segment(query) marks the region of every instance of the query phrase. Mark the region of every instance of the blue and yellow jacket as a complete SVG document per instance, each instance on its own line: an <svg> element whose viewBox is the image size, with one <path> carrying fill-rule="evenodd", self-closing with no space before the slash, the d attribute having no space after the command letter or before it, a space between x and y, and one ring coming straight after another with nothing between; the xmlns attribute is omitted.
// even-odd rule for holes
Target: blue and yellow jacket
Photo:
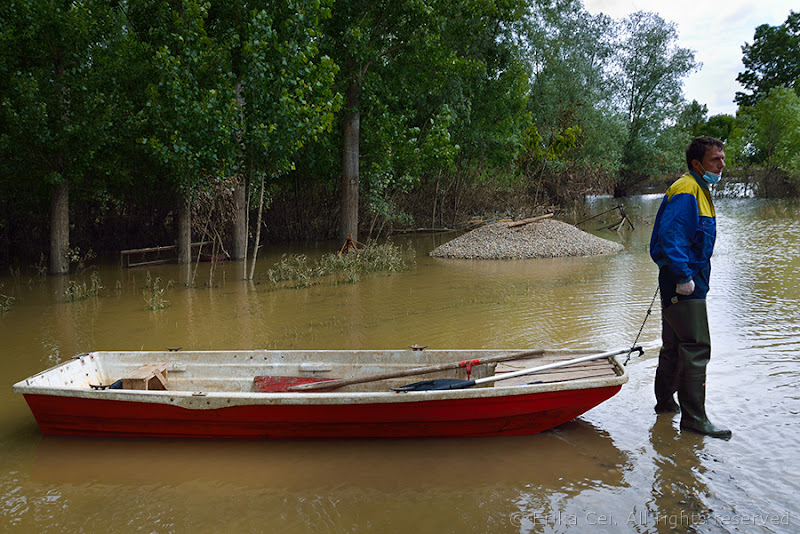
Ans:
<svg viewBox="0 0 800 534"><path fill-rule="evenodd" d="M655 220L650 246L651 257L662 271L667 266L675 283L685 283L693 279L697 288L690 298L705 298L709 288L710 262L714 247L716 235L716 226L715 213L708 187L703 180L691 172L687 172L669 187L663 199Z"/></svg>

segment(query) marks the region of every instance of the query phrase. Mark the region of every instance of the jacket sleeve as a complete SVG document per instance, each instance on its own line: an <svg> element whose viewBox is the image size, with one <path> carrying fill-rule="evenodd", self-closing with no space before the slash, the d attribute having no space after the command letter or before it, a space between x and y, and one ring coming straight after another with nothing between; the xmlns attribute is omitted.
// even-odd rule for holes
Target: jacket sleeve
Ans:
<svg viewBox="0 0 800 534"><path fill-rule="evenodd" d="M695 274L689 265L692 240L698 228L699 220L697 200L695 196L687 193L681 193L673 196L668 202L664 209L658 234L658 240L671 269L678 279L678 283L684 283L690 281Z"/></svg>

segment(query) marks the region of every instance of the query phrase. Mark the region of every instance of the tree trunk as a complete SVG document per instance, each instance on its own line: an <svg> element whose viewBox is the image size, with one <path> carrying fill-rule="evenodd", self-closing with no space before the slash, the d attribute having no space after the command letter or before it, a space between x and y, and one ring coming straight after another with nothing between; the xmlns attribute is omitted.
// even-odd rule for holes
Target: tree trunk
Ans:
<svg viewBox="0 0 800 534"><path fill-rule="evenodd" d="M346 106L343 125L343 142L341 168L342 187L340 233L340 237L343 241L349 237L356 243L358 239L359 180L359 155L360 113L359 109L360 97L360 82L355 78L350 81L346 91Z"/></svg>
<svg viewBox="0 0 800 534"><path fill-rule="evenodd" d="M178 209L178 234L177 238L178 252L178 263L181 265L187 265L191 263L191 213L188 199L180 198Z"/></svg>
<svg viewBox="0 0 800 534"><path fill-rule="evenodd" d="M258 250L260 246L261 224L262 224L263 208L265 184L265 180L262 173L261 179L259 203L257 219L255 240L254 244L252 257L248 279L253 280L256 262Z"/></svg>
<svg viewBox="0 0 800 534"><path fill-rule="evenodd" d="M231 259L236 260L243 260L246 256L246 252L248 232L247 224L245 186L244 184L237 184L233 193L234 206L233 223L233 241L231 249Z"/></svg>
<svg viewBox="0 0 800 534"><path fill-rule="evenodd" d="M68 250L69 246L69 181L63 177L66 158L64 152L58 151L54 154L53 165L59 171L62 181L51 188L51 211L50 216L51 220L50 237L50 275L61 275L68 274L69 266ZM68 128L69 118L67 110L67 98L65 89L60 80L65 72L60 53L56 56L54 67L58 90L61 120L64 124L64 128Z"/></svg>
<svg viewBox="0 0 800 534"><path fill-rule="evenodd" d="M68 274L69 268L68 250L69 244L69 182L65 180L51 188L51 210L50 217L51 221L50 238L50 274L55 275Z"/></svg>
<svg viewBox="0 0 800 534"><path fill-rule="evenodd" d="M233 194L234 205L233 224L233 241L231 249L231 259L236 260L245 260L244 268L246 273L247 245L248 237L247 186L245 178L242 174L237 182ZM240 165L243 166L246 152L245 148L243 131L245 123L245 99L243 93L243 88L241 80L237 80L235 84L235 96L239 111L239 119L243 129L235 131L235 140L241 150L241 158ZM253 168L251 160L249 167Z"/></svg>

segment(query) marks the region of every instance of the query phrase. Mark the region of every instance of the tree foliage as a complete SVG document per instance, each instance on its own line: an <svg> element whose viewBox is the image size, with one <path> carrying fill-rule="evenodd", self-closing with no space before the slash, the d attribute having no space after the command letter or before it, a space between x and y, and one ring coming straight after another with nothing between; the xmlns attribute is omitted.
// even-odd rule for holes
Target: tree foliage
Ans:
<svg viewBox="0 0 800 534"><path fill-rule="evenodd" d="M745 109L741 116L742 130L740 134L744 139L741 143L749 160L764 166L771 173L795 171L799 168L800 140L800 97L791 89L784 87L776 87L763 99L751 107Z"/></svg>
<svg viewBox="0 0 800 534"><path fill-rule="evenodd" d="M694 59L693 51L677 46L678 35L675 23L668 23L655 13L635 12L623 20L617 59L617 89L618 107L625 115L627 127L627 138L622 158L623 184L638 181L666 168L652 164L660 161L669 162L673 157L661 158L657 141L666 121L678 115L683 102L682 93L682 79L698 67Z"/></svg>
<svg viewBox="0 0 800 534"><path fill-rule="evenodd" d="M725 114L718 114L710 117L705 123L701 124L697 131L697 136L709 136L719 139L725 143L734 136L738 127L736 117Z"/></svg>
<svg viewBox="0 0 800 534"><path fill-rule="evenodd" d="M148 147L167 170L166 175L174 179L175 189L189 199L194 189L226 160L230 159L236 115L234 106L233 88L228 75L229 63L226 50L210 37L207 30L208 5L192 0L178 0L172 5L143 1L139 7L134 0L130 3L139 9L131 10L142 16L134 17L136 31L148 52L146 68L151 76L144 90L146 100L140 114L149 130L138 140Z"/></svg>
<svg viewBox="0 0 800 534"><path fill-rule="evenodd" d="M107 65L121 29L121 18L114 8L101 1L70 2L58 0L16 0L0 6L0 50L0 121L3 125L0 135L0 153L3 161L0 182L11 204L37 210L45 195L51 197L50 220L50 272L55 274L67 273L69 230L68 202L70 189L91 194L93 188L91 183L113 124L110 103Z"/></svg>
<svg viewBox="0 0 800 534"><path fill-rule="evenodd" d="M769 95L771 90L776 87L790 87L800 94L800 12L791 11L785 22L779 26L761 25L756 28L753 41L742 46L744 70L737 76L737 80L749 93L737 92L735 98L736 103L744 107L752 106Z"/></svg>
<svg viewBox="0 0 800 534"><path fill-rule="evenodd" d="M682 98L682 79L697 67L692 51L677 46L676 26L653 13L637 12L622 20L587 13L580 0L380 0L373 2L351 0L137 0L11 0L0 6L0 119L0 230L3 236L31 234L30 240L3 238L0 254L6 260L24 247L46 249L41 213L47 213L54 188L71 191L69 206L77 215L75 239L91 242L102 232L86 229L112 219L118 221L147 217L147 224L128 223L128 228L148 228L148 234L129 231L118 239L115 248L130 248L131 233L149 242L174 236L177 200L230 194L250 201L244 214L259 214L236 232L260 236L262 208L284 203L279 231L295 237L342 237L397 224L407 224L424 212L434 224L448 209L453 223L471 207L487 210L491 187L506 188L505 195L530 209L538 203L567 201L588 191L628 191L638 182L681 167L683 149L693 135L712 134L750 151L746 158L791 170L794 160L777 156L793 147L790 132L783 132L783 148L762 146L768 113L761 110L706 119L707 106ZM759 29L745 64L753 73L751 90L765 91L774 78L793 88L791 53L797 15L792 13L780 30ZM784 115L794 109L786 94L773 93L770 112ZM780 51L779 74L763 69L769 51Z"/></svg>
<svg viewBox="0 0 800 534"><path fill-rule="evenodd" d="M540 8L533 16L528 35L530 58L534 71L528 100L534 128L527 131L533 136L528 142L540 137L538 150L549 160L548 153L561 160L567 157L616 171L620 157L619 142L622 136L622 124L613 107L614 97L611 73L607 67L615 54L616 26L612 19L604 15L591 16L578 1L566 2L540 2Z"/></svg>

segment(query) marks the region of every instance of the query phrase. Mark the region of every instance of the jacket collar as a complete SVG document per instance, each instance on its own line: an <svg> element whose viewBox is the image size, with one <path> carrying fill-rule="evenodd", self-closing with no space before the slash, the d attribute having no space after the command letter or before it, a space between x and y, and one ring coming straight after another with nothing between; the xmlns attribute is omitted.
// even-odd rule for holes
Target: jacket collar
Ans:
<svg viewBox="0 0 800 534"><path fill-rule="evenodd" d="M689 173L702 188L706 190L709 190L709 186L707 182L693 170L690 170Z"/></svg>

